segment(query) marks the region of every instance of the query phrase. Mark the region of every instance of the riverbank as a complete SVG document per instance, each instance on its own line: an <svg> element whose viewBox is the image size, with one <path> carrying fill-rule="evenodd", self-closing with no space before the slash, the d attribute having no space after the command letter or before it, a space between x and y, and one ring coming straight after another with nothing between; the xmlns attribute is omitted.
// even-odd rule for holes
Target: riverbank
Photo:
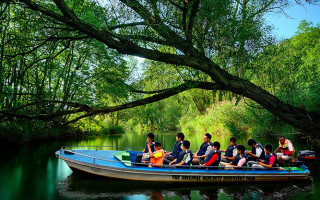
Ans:
<svg viewBox="0 0 320 200"><path fill-rule="evenodd" d="M83 135L81 132L74 130L70 127L56 127L47 125L41 121L8 121L0 124L0 144L12 145L10 144L27 145L34 144L40 142L40 143L49 141L53 141L59 139L64 139L71 138L73 139L82 137Z"/></svg>
<svg viewBox="0 0 320 200"><path fill-rule="evenodd" d="M67 139L67 140L84 138L88 136L99 136L117 134L124 133L124 128L117 126L108 126L103 129L99 131L95 130L84 130L78 127L70 126L72 125L60 127L62 126L51 126L41 121L33 121L18 120L14 121L10 121L4 122L0 124L0 145L10 145L14 144L21 145L28 145L38 143L42 143L50 141L61 140Z"/></svg>

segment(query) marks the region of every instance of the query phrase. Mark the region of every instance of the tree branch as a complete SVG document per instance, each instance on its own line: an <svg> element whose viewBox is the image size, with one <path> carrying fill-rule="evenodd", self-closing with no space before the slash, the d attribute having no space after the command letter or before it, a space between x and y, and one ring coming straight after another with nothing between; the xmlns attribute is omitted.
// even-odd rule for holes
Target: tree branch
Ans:
<svg viewBox="0 0 320 200"><path fill-rule="evenodd" d="M80 40L89 38L88 36L85 36L81 37L50 37L44 40L43 42L32 49L28 51L19 53L18 54L10 55L4 55L7 57L14 58L20 55L22 55L22 56L33 52L34 51L43 46L48 42L50 41L65 40L73 41L76 40Z"/></svg>
<svg viewBox="0 0 320 200"><path fill-rule="evenodd" d="M113 30L121 28L125 28L135 26L141 25L145 25L147 24L143 21L144 22L136 22L125 24L121 24L109 27L108 30Z"/></svg>
<svg viewBox="0 0 320 200"><path fill-rule="evenodd" d="M169 0L169 2L177 8L181 10L182 12L183 8L183 7L174 2L172 1L174 0Z"/></svg>
<svg viewBox="0 0 320 200"><path fill-rule="evenodd" d="M161 39L149 36L139 35L121 35L124 37L129 39L133 39L142 40L147 42L151 42L163 45L169 45L166 41Z"/></svg>
<svg viewBox="0 0 320 200"><path fill-rule="evenodd" d="M193 3L189 19L189 22L186 34L186 38L188 42L192 42L192 32L194 21L196 14L198 11L199 6L200 4L200 0L195 0Z"/></svg>
<svg viewBox="0 0 320 200"><path fill-rule="evenodd" d="M26 115L15 113L10 112L10 110L6 111L0 111L1 114L5 116L15 117L27 119L32 120L36 119L45 121L50 120L54 118L76 113L87 112L87 113L72 120L65 123L64 125L68 124L73 123L85 117L90 116L101 114L105 114L126 109L148 104L162 100L170 97L180 93L187 90L194 88L199 88L209 90L223 90L225 89L216 83L193 81L190 80L178 86L171 88L155 91L142 91L136 90L136 92L148 94L158 93L150 97L131 102L121 105L109 107L91 107L85 104L74 102L63 101L55 100L42 99L36 102L35 104L31 103L28 105L34 105L43 102L60 103L74 107L74 109L48 114L42 114L35 116Z"/></svg>
<svg viewBox="0 0 320 200"><path fill-rule="evenodd" d="M65 0L53 0L54 2L63 14L66 17L71 19L72 21L79 22L81 21L75 14L67 5L64 1Z"/></svg>
<svg viewBox="0 0 320 200"><path fill-rule="evenodd" d="M108 30L99 31L84 22L73 21L50 10L46 8L32 2L28 0L18 0L22 2L32 10L40 12L45 15L49 16L74 28L107 45L111 48L118 50L119 53L142 57L148 59L167 63L168 64L175 64L185 66L192 64L200 70L204 70L200 63L194 58L188 56L165 53L156 50L152 50L145 48L141 47L127 39L120 36ZM159 32L163 35L167 36L170 35L171 39L177 44L183 44L179 47L187 45L184 39L182 43L177 41L180 37L171 30L167 28L163 30L159 27ZM150 17L155 18L151 16L146 14L146 18ZM152 19L149 23L155 23ZM132 1L131 0L129 4L131 5ZM120 0L125 2L127 0ZM172 43L170 41L170 46ZM160 26L163 27L164 25Z"/></svg>
<svg viewBox="0 0 320 200"><path fill-rule="evenodd" d="M121 105L117 106L110 107L96 108L92 109L92 111L65 123L64 125L71 124L69 123L74 123L79 120L86 117L95 115L100 114L106 114L108 113L122 110L139 106L152 103L155 102L168 98L175 95L187 90L194 88L199 88L209 90L224 90L224 88L215 83L205 82L189 81L185 83L173 88L156 91L150 91L153 93L160 93L149 97L139 100Z"/></svg>
<svg viewBox="0 0 320 200"><path fill-rule="evenodd" d="M184 3L182 17L182 21L183 29L186 33L187 29L187 18L188 4L189 2L187 1L182 2Z"/></svg>

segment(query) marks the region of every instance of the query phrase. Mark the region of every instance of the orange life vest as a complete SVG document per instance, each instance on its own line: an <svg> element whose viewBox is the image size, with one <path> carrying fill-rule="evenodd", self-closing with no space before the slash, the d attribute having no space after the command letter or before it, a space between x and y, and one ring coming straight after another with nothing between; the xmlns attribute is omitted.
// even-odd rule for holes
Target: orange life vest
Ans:
<svg viewBox="0 0 320 200"><path fill-rule="evenodd" d="M294 153L295 151L295 150L293 146L291 141L287 139L286 139L284 144L282 145L279 141L279 145L280 149L284 156L285 155L291 155L291 152L289 151L288 144L291 143L293 150Z"/></svg>
<svg viewBox="0 0 320 200"><path fill-rule="evenodd" d="M150 158L150 164L157 167L161 167L161 165L162 165L165 158L165 155L164 150L160 149L162 150L156 151L153 153L156 154L160 152L162 155L162 156L158 158L153 158L155 157Z"/></svg>

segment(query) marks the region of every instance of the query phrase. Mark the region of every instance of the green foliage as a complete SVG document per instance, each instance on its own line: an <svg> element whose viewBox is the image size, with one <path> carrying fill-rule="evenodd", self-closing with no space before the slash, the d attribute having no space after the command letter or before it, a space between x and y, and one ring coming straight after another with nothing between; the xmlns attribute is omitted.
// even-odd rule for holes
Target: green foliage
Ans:
<svg viewBox="0 0 320 200"><path fill-rule="evenodd" d="M208 132L214 134L225 134L227 133L238 136L242 136L248 134L253 134L259 136L265 136L278 133L289 132L293 131L293 128L272 115L271 113L267 111L249 107L243 100L235 107L235 100L232 101L224 101L210 107L205 115L201 115L192 113L187 114L181 118L180 123L183 132L190 133L203 133Z"/></svg>
<svg viewBox="0 0 320 200"><path fill-rule="evenodd" d="M72 32L70 27L58 24L53 20L44 16L40 16L16 4L10 5L10 9L5 10L0 22L0 111L12 112L19 115L39 116L67 111L77 108L63 102L77 102L91 106L97 106L114 105L128 98L128 91L124 83L130 74L129 67L120 54L114 51L106 50L106 46L100 42L87 38L84 34ZM27 123L33 127L37 127L38 123L43 126L56 127L67 121L71 116L60 116L46 122L36 122L29 123L15 122L15 117L7 117L0 115L1 119L14 122L0 122L2 127L13 126L12 132L17 132L17 138L28 141L22 137L41 137L32 131L40 132L27 127ZM92 18L92 25L99 26L97 22L102 19L100 9L88 1L77 0L70 3L76 13L82 12L84 18ZM41 4L59 12L55 5L46 1L42 1ZM14 127L24 127L25 132L21 132L19 128L15 129ZM42 27L51 27L46 29ZM32 104L29 102L37 102Z"/></svg>
<svg viewBox="0 0 320 200"><path fill-rule="evenodd" d="M104 131L110 134L120 134L125 132L123 128L120 126L110 125L107 127L107 131Z"/></svg>
<svg viewBox="0 0 320 200"><path fill-rule="evenodd" d="M99 136L113 134L119 134L124 133L124 129L120 126L119 127L119 121L116 121L116 120L113 116L109 115L103 115L101 116L89 117L78 121L75 125L75 128L82 132L85 136L91 135L95 135ZM120 121L120 125L123 125L122 124Z"/></svg>
<svg viewBox="0 0 320 200"><path fill-rule="evenodd" d="M255 83L265 88L277 96L282 100L294 105L305 108L309 112L319 112L318 95L319 97L320 67L319 55L320 45L320 25L314 26L306 21L302 21L296 34L293 38L283 41L276 45L271 45L265 48L263 52L256 57L251 64L252 67L250 71L247 75Z"/></svg>

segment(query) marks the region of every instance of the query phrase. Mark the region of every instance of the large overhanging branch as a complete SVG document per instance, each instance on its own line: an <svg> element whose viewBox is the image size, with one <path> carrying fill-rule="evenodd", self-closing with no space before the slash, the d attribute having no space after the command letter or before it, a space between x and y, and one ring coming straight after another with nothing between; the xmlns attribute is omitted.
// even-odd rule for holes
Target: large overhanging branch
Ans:
<svg viewBox="0 0 320 200"><path fill-rule="evenodd" d="M122 36L105 29L103 30L98 30L94 28L90 25L80 20L68 10L63 12L66 16L63 16L48 9L35 3L28 0L18 0L22 2L31 9L38 12L57 20L76 29L101 42L105 44L110 48L118 50L121 54L125 54L142 57L148 59L177 65L188 66L192 65L196 69L203 71L209 69L203 66L200 61L192 57L184 55L180 55L165 53L159 51L141 47L135 43L126 38ZM178 44L182 43L181 48L188 44L184 40L180 42L181 38L167 27L165 30L160 29L156 30L160 32L168 32L174 34L174 37L170 36L171 41L175 41L174 44ZM67 5L59 7L60 9L64 9ZM161 27L166 27L162 23ZM165 36L169 36L166 33ZM61 3L62 1L58 1Z"/></svg>
<svg viewBox="0 0 320 200"><path fill-rule="evenodd" d="M65 123L64 125L72 123L74 123L79 120L83 118L100 114L105 114L113 112L120 111L126 109L144 105L156 102L170 97L178 94L184 91L194 88L199 88L209 90L223 90L224 88L215 83L207 82L203 82L187 81L187 82L178 86L173 88L156 91L151 91L147 92L143 91L137 91L135 92L150 93L158 93L155 95L139 100L128 103L122 105L110 107L97 108L93 108L92 111L78 117L72 120Z"/></svg>
<svg viewBox="0 0 320 200"><path fill-rule="evenodd" d="M41 120L46 121L51 120L57 117L65 116L66 115L79 113L86 112L86 113L72 120L65 123L64 125L68 124L73 123L83 118L100 114L105 114L144 105L159 101L170 97L178 94L182 92L193 88L197 88L209 90L224 90L224 88L219 85L215 83L210 82L206 82L192 81L190 80L178 86L171 88L155 91L141 91L137 90L132 92L144 93L149 94L155 94L155 95L142 99L124 104L116 106L108 107L91 107L85 104L74 102L63 101L53 100L41 99L35 103L31 103L28 105L33 106L38 103L47 102L67 105L75 108L74 109L48 114L42 114L34 116L26 115L18 113L14 113L9 110L4 111L0 111L1 117L8 117L6 116L13 117L22 118L30 120ZM25 109L25 106L20 107Z"/></svg>

